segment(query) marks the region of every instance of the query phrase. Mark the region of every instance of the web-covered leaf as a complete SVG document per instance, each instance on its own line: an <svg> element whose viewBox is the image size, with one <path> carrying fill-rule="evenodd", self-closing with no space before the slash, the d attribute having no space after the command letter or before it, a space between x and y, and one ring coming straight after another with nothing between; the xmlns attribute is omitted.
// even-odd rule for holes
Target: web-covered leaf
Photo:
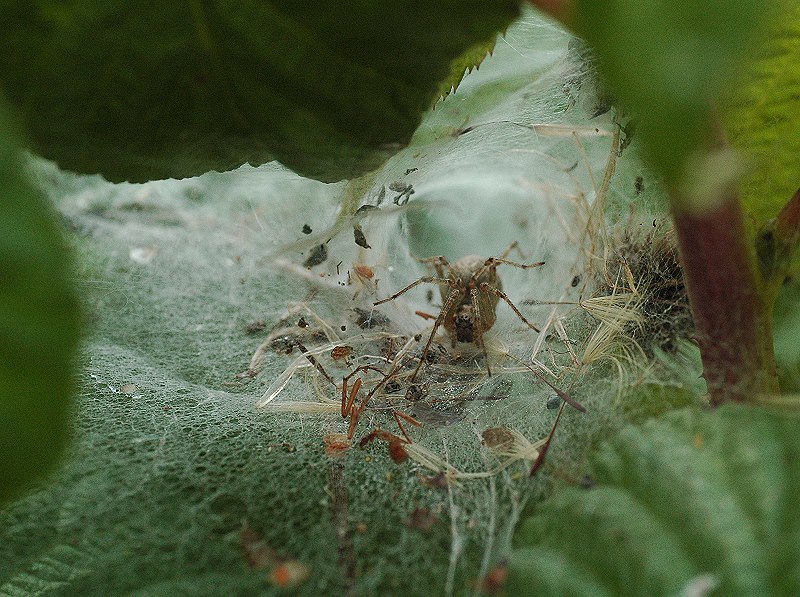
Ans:
<svg viewBox="0 0 800 597"><path fill-rule="evenodd" d="M795 505L800 497L800 440L797 433L797 417L740 406L727 406L712 414L691 410L679 411L637 427L626 428L593 457L593 486L588 489L568 489L542 505L537 514L523 523L518 535L518 546L512 558L509 594L596 595L674 595L679 594L792 595L800 591L800 522Z"/></svg>
<svg viewBox="0 0 800 597"><path fill-rule="evenodd" d="M518 14L518 3L511 0L422 3L411 1L380 3L229 1L168 3L144 6L134 1L109 3L82 0L60 3L43 0L34 3L0 2L4 23L0 38L0 82L11 101L20 108L37 151L66 169L101 174L111 181L138 181L195 176L210 170L230 170L248 162L257 165L275 159L304 175L323 180L349 178L371 170L406 143L436 95L439 83L448 76L451 61L471 46L489 41Z"/></svg>
<svg viewBox="0 0 800 597"><path fill-rule="evenodd" d="M93 325L85 351L75 426L78 441L55 481L0 511L0 593L24 594L36 587L53 595L161 594L220 595L276 592L277 562L299 562L308 574L298 594L457 595L475 593L492 565L509 554L513 529L524 507L540 497L557 462L571 469L583 460L586 446L643 409L619 409L624 381L686 387L688 400L697 400L698 354L681 354L685 328L664 341L677 373L626 348L650 339L634 329L645 313L634 304L654 286L642 283L635 298L626 286L623 263L635 272L661 270L665 255L643 255L656 217L663 222L663 191L637 158L636 142L618 157L613 114L597 115L591 73L564 31L530 13L514 24L483 64L464 78L458 90L426 114L409 145L367 178L328 185L298 176L278 164L137 185L71 175L40 163L37 171L68 222ZM442 305L436 285L420 285L389 304L373 305L430 270L414 258L441 254L454 261L469 255L497 256L515 240L521 252L511 258L546 265L525 270L504 264L500 274L504 292L543 333L530 330L503 301L485 338L493 377L487 375L486 358L474 344L452 346L443 332L433 344L436 358L419 373L434 389L414 404L395 389L375 396L357 423L352 442L339 441L351 423L340 415L341 375L360 363L372 363L379 371L364 371L363 384L370 389L386 367L384 356L409 345L412 366L433 324L414 311L436 314ZM611 202L627 227L633 199L647 216L627 231L637 239L604 271L596 257L610 240L594 217ZM556 419L552 391L510 355L531 365L589 410L565 410L544 468L531 482L530 463ZM387 405L418 419L424 426L405 425L413 444L400 464L391 458L384 433L362 449L358 444L376 429L403 436ZM578 303L610 280L591 317ZM301 341L334 380L332 385L287 336ZM350 346L350 362L334 359L334 349ZM603 338L588 351L586 338L597 329ZM618 166L607 188L604 182L609 162ZM264 410L254 408L263 396L273 396ZM410 370L392 380L405 385Z"/></svg>

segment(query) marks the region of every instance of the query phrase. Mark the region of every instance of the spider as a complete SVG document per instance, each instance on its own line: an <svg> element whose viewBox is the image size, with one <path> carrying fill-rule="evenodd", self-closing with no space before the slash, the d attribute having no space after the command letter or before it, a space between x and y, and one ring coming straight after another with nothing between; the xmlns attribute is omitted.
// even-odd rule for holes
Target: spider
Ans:
<svg viewBox="0 0 800 597"><path fill-rule="evenodd" d="M532 329L539 333L538 328L527 320L502 290L502 285L496 270L499 265L505 264L524 269L542 266L544 262L529 264L519 263L505 259L513 249L518 249L518 244L515 240L500 256L484 259L474 255L463 257L451 265L443 256L420 259L420 262L433 265L437 276L424 276L389 297L374 303L376 306L393 300L422 283L439 284L443 304L421 356L419 363L410 379L414 381L423 363L439 327L443 326L451 338L453 348L457 342L472 343L484 350L489 375L491 376L483 336L496 322L496 308L500 299L506 302L521 320Z"/></svg>

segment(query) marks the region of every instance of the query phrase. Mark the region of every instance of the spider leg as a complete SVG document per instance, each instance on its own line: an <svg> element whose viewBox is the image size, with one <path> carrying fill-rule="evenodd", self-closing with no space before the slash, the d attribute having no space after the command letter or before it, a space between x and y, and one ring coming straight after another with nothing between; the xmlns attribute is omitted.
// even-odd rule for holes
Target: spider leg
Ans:
<svg viewBox="0 0 800 597"><path fill-rule="evenodd" d="M483 337L483 326L482 319L478 297L478 289L473 287L470 292L474 318L473 321L473 334L475 335L474 339L478 345L482 348L487 369L488 376L491 377L492 373L490 368L488 355Z"/></svg>
<svg viewBox="0 0 800 597"><path fill-rule="evenodd" d="M419 262L428 265L433 265L433 266L437 274L440 278L445 278L444 269L445 266L449 271L452 271L451 266L447 259L443 256L432 256L434 257L422 258L413 257Z"/></svg>
<svg viewBox="0 0 800 597"><path fill-rule="evenodd" d="M429 276L424 276L389 297L373 303L376 306L393 300L422 283L449 284L448 279Z"/></svg>
<svg viewBox="0 0 800 597"><path fill-rule="evenodd" d="M500 298L506 302L523 322L535 331L540 332L541 330L527 320L519 310L507 296L505 293L485 282L480 285L481 291L489 292Z"/></svg>
<svg viewBox="0 0 800 597"><path fill-rule="evenodd" d="M484 263L471 277L472 280L477 280L488 270L496 270L497 267L502 264L510 265L522 269L528 269L541 266L545 264L545 262L538 262L529 264L525 264L508 260L502 257L489 257Z"/></svg>
<svg viewBox="0 0 800 597"><path fill-rule="evenodd" d="M451 286L451 290L445 302L442 307L434 325L431 333L421 355L418 365L411 377L410 380L413 383L421 367L424 362L437 330L444 321L450 311L453 307L460 293L458 287L454 286L454 283L448 280L447 283Z"/></svg>
<svg viewBox="0 0 800 597"><path fill-rule="evenodd" d="M472 280L477 280L488 269L494 269L500 264L506 264L525 269L544 265L544 262L529 264L524 264L517 262L511 261L506 258L515 248L523 259L527 258L525 254L519 248L518 241L514 241L497 257L490 257L485 261L483 266L476 271L472 276Z"/></svg>
<svg viewBox="0 0 800 597"><path fill-rule="evenodd" d="M510 254L512 250L517 249L518 253L524 258L526 257L519 248L519 243L515 240L500 254L499 258L504 259Z"/></svg>
<svg viewBox="0 0 800 597"><path fill-rule="evenodd" d="M426 264L434 264L438 262L443 265L447 266L450 264L444 256L431 256L433 257L422 258L414 257L414 259L421 263Z"/></svg>
<svg viewBox="0 0 800 597"><path fill-rule="evenodd" d="M546 262L538 262L529 264L525 264L508 260L503 258L498 258L492 257L487 259L482 267L473 274L472 279L477 280L486 270L490 269L495 270L500 264L510 265L522 269L528 269L543 266Z"/></svg>
<svg viewBox="0 0 800 597"><path fill-rule="evenodd" d="M543 266L546 262L538 262L529 264L525 264L508 260L503 258L490 258L491 262L495 265L504 264L509 265L523 269L528 269Z"/></svg>

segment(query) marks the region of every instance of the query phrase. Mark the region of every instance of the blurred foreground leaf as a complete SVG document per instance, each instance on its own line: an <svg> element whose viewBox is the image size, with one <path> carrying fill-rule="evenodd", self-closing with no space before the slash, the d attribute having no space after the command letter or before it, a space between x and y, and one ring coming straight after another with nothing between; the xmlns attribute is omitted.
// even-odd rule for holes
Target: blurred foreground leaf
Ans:
<svg viewBox="0 0 800 597"><path fill-rule="evenodd" d="M41 476L59 458L67 435L69 396L72 389L71 365L78 337L78 313L68 274L61 236L52 212L42 196L31 187L22 171L23 163L17 146L13 146L10 119L5 107L0 104L0 503L31 481Z"/></svg>
<svg viewBox="0 0 800 597"><path fill-rule="evenodd" d="M662 420L626 429L594 457L594 487L588 490L568 489L544 504L537 515L524 523L519 533L519 546L512 556L509 594L596 595L651 595L706 594L714 588L717 595L796 595L800 590L800 516L796 507L800 494L800 437L797 433L798 419L751 408L728 405L711 414L688 410L672 413Z"/></svg>
<svg viewBox="0 0 800 597"><path fill-rule="evenodd" d="M275 159L303 175L327 181L353 177L375 168L409 139L437 94L438 85L450 74L451 62L474 45L489 41L519 13L514 0L380 3L225 1L166 3L144 6L131 1L114 3L74 0L64 4L45 0L23 3L0 0L4 23L0 38L0 85L22 112L36 150L65 168L87 173L100 173L112 181L191 177L212 170L229 170L248 162L256 165Z"/></svg>
<svg viewBox="0 0 800 597"><path fill-rule="evenodd" d="M771 4L748 0L716 0L700 3L689 0L644 2L637 0L613 0L607 3L578 0L577 30L595 47L603 73L623 106L634 113L638 123L637 129L653 165L669 179L677 180L686 159L709 134L708 125L712 106L722 89L729 86L736 66L743 57L757 27Z"/></svg>
<svg viewBox="0 0 800 597"><path fill-rule="evenodd" d="M773 24L764 43L757 48L740 79L740 84L733 88L725 101L725 123L732 145L742 152L748 163L748 174L743 183L742 196L745 207L759 224L776 215L800 186L800 170L797 159L800 154L800 4L783 1L780 16Z"/></svg>

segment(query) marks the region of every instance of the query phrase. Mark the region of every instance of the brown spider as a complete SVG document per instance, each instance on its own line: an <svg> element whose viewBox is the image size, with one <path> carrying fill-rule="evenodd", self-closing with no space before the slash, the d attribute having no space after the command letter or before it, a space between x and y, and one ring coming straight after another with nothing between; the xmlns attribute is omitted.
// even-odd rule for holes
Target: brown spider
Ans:
<svg viewBox="0 0 800 597"><path fill-rule="evenodd" d="M515 240L499 257L491 257L485 260L477 256L465 256L452 265L442 256L420 259L422 263L432 264L438 276L424 276L387 298L374 303L376 306L393 300L422 283L439 284L443 304L421 356L419 363L410 380L414 381L425 359L439 326L443 326L450 336L454 348L457 342L473 343L482 349L487 357L483 334L494 325L496 318L496 307L500 299L506 302L523 322L538 333L538 328L527 320L502 290L502 285L496 271L498 265L505 264L524 269L542 266L544 262L523 264L507 260L509 253L519 245ZM491 373L487 358L487 371Z"/></svg>

